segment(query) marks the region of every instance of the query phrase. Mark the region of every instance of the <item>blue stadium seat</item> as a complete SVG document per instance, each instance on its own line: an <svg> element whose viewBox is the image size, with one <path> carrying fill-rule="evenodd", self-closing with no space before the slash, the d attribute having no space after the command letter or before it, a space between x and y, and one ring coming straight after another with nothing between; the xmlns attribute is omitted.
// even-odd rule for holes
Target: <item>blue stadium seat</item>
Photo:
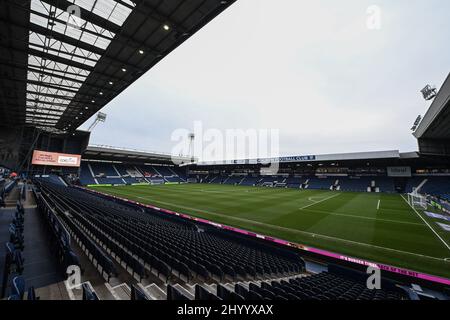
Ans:
<svg viewBox="0 0 450 320"><path fill-rule="evenodd" d="M16 296L20 299L18 300L23 300L24 295L25 291L25 281L23 277L21 276L17 276L12 279L11 290L11 295Z"/></svg>
<svg viewBox="0 0 450 320"><path fill-rule="evenodd" d="M89 301L94 301L99 300L99 299L97 295L91 288L87 283L83 283L82 286L83 293L82 296L82 300Z"/></svg>

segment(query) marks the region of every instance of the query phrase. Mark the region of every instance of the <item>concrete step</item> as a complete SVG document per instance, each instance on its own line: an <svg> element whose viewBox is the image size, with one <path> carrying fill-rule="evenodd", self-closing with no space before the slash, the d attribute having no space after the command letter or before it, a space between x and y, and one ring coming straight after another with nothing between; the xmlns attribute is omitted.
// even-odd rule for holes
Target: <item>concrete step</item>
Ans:
<svg viewBox="0 0 450 320"><path fill-rule="evenodd" d="M166 290L163 289L158 286L159 285L153 284L151 284L145 287L145 288L150 295L152 297L156 299L154 300L165 300L167 299Z"/></svg>
<svg viewBox="0 0 450 320"><path fill-rule="evenodd" d="M108 290L115 300L130 300L131 298L131 288L125 283L120 284L116 286L112 286L108 283L105 283L105 285Z"/></svg>
<svg viewBox="0 0 450 320"><path fill-rule="evenodd" d="M195 294L193 294L185 288L179 284L176 284L172 286L182 293L191 300L194 300L195 298Z"/></svg>

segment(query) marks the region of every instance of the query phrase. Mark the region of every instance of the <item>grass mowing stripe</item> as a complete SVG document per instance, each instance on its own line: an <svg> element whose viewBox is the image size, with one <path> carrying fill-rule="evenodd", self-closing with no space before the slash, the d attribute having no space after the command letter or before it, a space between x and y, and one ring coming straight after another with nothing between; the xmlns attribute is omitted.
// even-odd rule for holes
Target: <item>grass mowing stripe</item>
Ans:
<svg viewBox="0 0 450 320"><path fill-rule="evenodd" d="M450 252L450 248L449 244L445 241L443 239L431 226L419 213L405 198L402 194L402 197L405 202L406 202L423 221L430 229L438 238L446 247Z"/></svg>
<svg viewBox="0 0 450 320"><path fill-rule="evenodd" d="M303 210L305 214L317 212L318 213L324 213L328 215L348 217L354 219L361 219L379 221L385 222L402 224L409 225L413 225L426 227L424 224L411 222L401 221L386 219L374 218L361 216L351 215L353 214L338 213L334 213L321 210L309 209L307 210Z"/></svg>
<svg viewBox="0 0 450 320"><path fill-rule="evenodd" d="M184 184L185 185L153 186L93 187L92 189L144 203L151 204L182 213L266 235L370 261L388 264L402 268L443 276L450 279L450 261L444 259L449 258L448 249L443 247L441 241L431 234L426 224L413 213L411 208L399 194L382 194L347 192L334 192L327 190L302 190L278 188L263 188L243 186ZM321 203L313 203L318 207L298 211L300 207L322 199ZM383 201L383 205L377 210L377 200ZM349 215L352 217L336 216L340 213ZM300 214L308 212L320 211L315 214Z"/></svg>
<svg viewBox="0 0 450 320"><path fill-rule="evenodd" d="M274 229L282 230L295 233L305 234L314 237L322 238L326 239L330 239L361 246L371 247L375 248L414 256L441 261L446 261L442 258L438 258L420 254L408 252L391 248L383 247L365 243L352 241L350 240L329 236L293 229L275 225L271 225L264 223L248 219L230 216L219 213L206 210L202 210L195 208L190 207L163 201L155 200L147 197L135 196L135 197L140 199L162 204L181 208L199 212L203 212L213 216L216 216L238 221L250 223Z"/></svg>

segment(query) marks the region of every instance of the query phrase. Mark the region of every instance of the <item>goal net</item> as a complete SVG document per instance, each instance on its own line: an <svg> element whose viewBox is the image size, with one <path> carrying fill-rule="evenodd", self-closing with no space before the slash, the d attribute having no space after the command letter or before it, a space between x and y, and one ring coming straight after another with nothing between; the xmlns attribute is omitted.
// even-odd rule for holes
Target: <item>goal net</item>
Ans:
<svg viewBox="0 0 450 320"><path fill-rule="evenodd" d="M277 183L276 182L275 187L280 188L284 188L288 185L285 183Z"/></svg>
<svg viewBox="0 0 450 320"><path fill-rule="evenodd" d="M261 184L261 186L266 187L273 187L274 185L274 183L272 182L265 182Z"/></svg>
<svg viewBox="0 0 450 320"><path fill-rule="evenodd" d="M418 193L414 190L413 192L408 194L408 202L412 207L416 208L425 209L426 211L427 207L427 201L426 197Z"/></svg>
<svg viewBox="0 0 450 320"><path fill-rule="evenodd" d="M151 181L150 179L150 184L153 185L160 185L165 184L165 181L162 179L152 179Z"/></svg>

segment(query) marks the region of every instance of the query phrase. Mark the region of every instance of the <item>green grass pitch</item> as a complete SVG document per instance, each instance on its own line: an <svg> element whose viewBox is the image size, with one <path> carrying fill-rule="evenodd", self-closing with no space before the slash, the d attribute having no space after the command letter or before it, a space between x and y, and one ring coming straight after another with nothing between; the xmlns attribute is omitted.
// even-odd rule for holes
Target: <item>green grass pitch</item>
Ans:
<svg viewBox="0 0 450 320"><path fill-rule="evenodd" d="M109 187L103 186L92 187L94 190L183 213L293 242L372 261L445 277L450 279L450 235L442 229L422 212L413 210L400 194L379 194L268 188L205 184L186 184L184 185L132 186Z"/></svg>

